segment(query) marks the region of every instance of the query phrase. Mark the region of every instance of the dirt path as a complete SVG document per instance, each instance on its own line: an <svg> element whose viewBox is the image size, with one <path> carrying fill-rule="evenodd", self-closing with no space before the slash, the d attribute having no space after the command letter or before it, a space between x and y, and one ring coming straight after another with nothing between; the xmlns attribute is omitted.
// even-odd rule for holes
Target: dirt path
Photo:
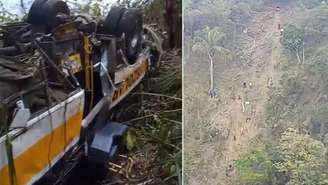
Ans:
<svg viewBox="0 0 328 185"><path fill-rule="evenodd" d="M239 158L240 155L249 149L252 144L260 142L260 136L265 132L266 106L268 102L271 89L279 85L279 81L281 73L279 70L279 62L281 45L280 42L280 32L278 25L283 25L281 17L285 10L284 9L278 10L272 5L267 7L267 10L258 13L250 24L247 29L247 35L252 39L245 48L244 55L248 57L247 63L243 69L230 69L229 72L232 79L237 79L233 81L232 95L223 105L219 107L217 113L212 119L212 125L219 130L223 130L228 127L229 132L223 147L220 146L224 154L217 159L216 168L226 170L226 172L219 172L217 180L225 184L233 184L235 175L233 169L228 165L233 165L233 161ZM220 87L227 90L231 83L230 79Z"/></svg>

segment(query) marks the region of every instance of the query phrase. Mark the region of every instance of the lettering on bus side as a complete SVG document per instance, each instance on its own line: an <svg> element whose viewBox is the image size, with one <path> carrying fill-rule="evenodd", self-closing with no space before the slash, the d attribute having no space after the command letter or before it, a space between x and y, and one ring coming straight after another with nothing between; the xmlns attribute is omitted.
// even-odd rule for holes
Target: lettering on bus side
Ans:
<svg viewBox="0 0 328 185"><path fill-rule="evenodd" d="M114 93L112 100L113 101L117 100L120 96L122 96L125 92L129 90L129 89L134 83L136 81L140 78L145 71L147 67L146 64L142 64L141 66L128 76L119 89L117 89Z"/></svg>

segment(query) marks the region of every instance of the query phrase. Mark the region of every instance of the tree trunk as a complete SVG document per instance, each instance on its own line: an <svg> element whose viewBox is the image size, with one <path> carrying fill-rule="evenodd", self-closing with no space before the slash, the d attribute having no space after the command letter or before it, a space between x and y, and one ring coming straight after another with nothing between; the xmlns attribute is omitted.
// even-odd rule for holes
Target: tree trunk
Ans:
<svg viewBox="0 0 328 185"><path fill-rule="evenodd" d="M165 20L167 27L168 33L169 47L172 48L178 47L176 48L181 48L182 36L181 31L182 33L182 16L181 12L182 6L181 1L176 1L166 0L165 3Z"/></svg>
<svg viewBox="0 0 328 185"><path fill-rule="evenodd" d="M212 58L210 55L210 79L211 83L209 84L212 86L210 86L213 91L214 88L214 82L213 67L214 67Z"/></svg>
<svg viewBox="0 0 328 185"><path fill-rule="evenodd" d="M212 57L210 53L208 51L208 55L210 63L210 87L209 94L211 98L212 96L212 98L216 96L216 93L214 87L214 65Z"/></svg>
<svg viewBox="0 0 328 185"><path fill-rule="evenodd" d="M304 45L305 45L303 41L303 53L302 60L303 58L302 63L303 65L305 62L305 49Z"/></svg>
<svg viewBox="0 0 328 185"><path fill-rule="evenodd" d="M192 19L191 28L191 40L189 45L187 46L189 46L188 55L188 60L190 60L191 56L192 48L194 44L194 22Z"/></svg>
<svg viewBox="0 0 328 185"><path fill-rule="evenodd" d="M298 62L298 65L301 65L302 62L301 61L300 56L298 51L296 51L295 54L297 58Z"/></svg>

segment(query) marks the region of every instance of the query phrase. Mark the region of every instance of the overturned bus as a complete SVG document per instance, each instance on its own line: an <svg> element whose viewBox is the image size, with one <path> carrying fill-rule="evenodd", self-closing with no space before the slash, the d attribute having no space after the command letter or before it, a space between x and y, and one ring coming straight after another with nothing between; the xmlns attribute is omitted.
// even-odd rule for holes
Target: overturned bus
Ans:
<svg viewBox="0 0 328 185"><path fill-rule="evenodd" d="M79 161L86 158L97 163L106 162L113 159L120 143L120 139L127 129L126 125L114 122L108 119L108 114L110 110L129 94L132 89L137 86L148 73L156 71L162 52L160 39L151 28L143 25L143 16L141 10L134 8L112 7L106 17L102 20L97 22L85 15L71 15L66 3L59 0L35 0L30 9L26 21L1 25L0 71L0 185L14 185L33 184L48 175L50 171L60 171L48 184L60 184Z"/></svg>

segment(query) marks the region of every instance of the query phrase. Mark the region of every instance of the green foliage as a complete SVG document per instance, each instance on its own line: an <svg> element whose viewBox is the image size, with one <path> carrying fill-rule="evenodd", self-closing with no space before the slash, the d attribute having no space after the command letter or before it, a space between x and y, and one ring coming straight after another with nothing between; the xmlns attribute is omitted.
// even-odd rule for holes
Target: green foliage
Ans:
<svg viewBox="0 0 328 185"><path fill-rule="evenodd" d="M298 8L293 16L287 21L287 25L293 24L300 32L301 27L304 34L304 57L305 55L304 65L300 68L296 66L291 62L292 58L286 53L282 53L280 61L283 66L284 70L280 83L282 86L277 88L272 94L272 97L269 110L270 112L269 118L272 125L276 125L273 131L277 136L288 127L292 127L301 130L303 129L308 130L313 138L320 139L328 131L324 125L327 119L327 108L326 93L328 89L328 85L326 79L328 68L327 62L328 54L327 46L328 42L327 38L328 22L328 7L323 5L309 10L302 8ZM303 58L301 54L299 58Z"/></svg>
<svg viewBox="0 0 328 185"><path fill-rule="evenodd" d="M128 130L127 134L126 135L126 146L129 151L130 151L136 147L137 145L137 138L136 133L131 130Z"/></svg>
<svg viewBox="0 0 328 185"><path fill-rule="evenodd" d="M106 16L105 12L108 12L110 7L109 4L104 5L103 2L103 0L97 0L93 1L89 0L86 2L81 2L77 0L66 0L66 1L70 7L72 13L79 14L87 14L95 18L99 18L102 16Z"/></svg>
<svg viewBox="0 0 328 185"><path fill-rule="evenodd" d="M309 135L301 134L294 129L287 129L287 131L282 134L278 148L278 153L280 157L280 161L279 161L274 164L276 168L277 172L282 172L288 176L288 185L317 185L324 184L328 181L327 174L322 171L324 166L327 164L325 157L327 151L322 142L312 139Z"/></svg>
<svg viewBox="0 0 328 185"><path fill-rule="evenodd" d="M20 20L18 19L20 18L16 16L6 15L1 16L0 14L0 23L8 23L16 21Z"/></svg>
<svg viewBox="0 0 328 185"><path fill-rule="evenodd" d="M194 0L189 0L186 2L184 2L185 9L184 14L184 31L185 43L193 45L189 47L185 45L188 50L186 54L188 57L191 53L191 50L189 48L195 47L198 49L205 46L199 45L194 46L195 40L200 37L206 36L203 34L207 27L212 28L219 28L219 31L223 36L219 44L221 47L229 50L238 53L237 48L241 49L242 45L238 44L239 39L243 39L243 34L240 34L245 27L251 20L253 14L257 11L262 10L262 4L263 0L256 1L252 0L237 1L233 0L232 1L224 0L204 0L200 1Z"/></svg>
<svg viewBox="0 0 328 185"><path fill-rule="evenodd" d="M321 0L299 0L301 4L305 6L306 8L310 9L314 8L318 6L323 2L325 1Z"/></svg>
<svg viewBox="0 0 328 185"><path fill-rule="evenodd" d="M324 5L326 6L322 6L309 10L304 18L303 22L302 22L305 28L308 33L315 32L313 33L321 35L323 33L327 33L328 29L328 5Z"/></svg>
<svg viewBox="0 0 328 185"><path fill-rule="evenodd" d="M97 1L96 4L95 2L91 8L91 14L96 17L100 17L102 14L100 5Z"/></svg>
<svg viewBox="0 0 328 185"><path fill-rule="evenodd" d="M190 7L191 4L191 0L184 0L183 4L183 8L184 10Z"/></svg>
<svg viewBox="0 0 328 185"><path fill-rule="evenodd" d="M192 35L196 32L201 32L207 26L212 27L210 28L216 27L220 28L222 32L226 34L230 32L232 27L232 23L229 17L231 13L232 6L232 2L225 0L207 0L199 1L191 0L185 3L184 2L185 8L184 16L185 28L185 33L187 36Z"/></svg>
<svg viewBox="0 0 328 185"><path fill-rule="evenodd" d="M201 11L206 14L209 18L214 17L217 19L226 17L230 15L232 7L232 3L231 1L223 0L216 0L214 1L210 0L201 1L199 6Z"/></svg>
<svg viewBox="0 0 328 185"><path fill-rule="evenodd" d="M214 48L223 37L225 35L221 32L220 31L218 27L210 28L207 26L204 31L204 33L207 33L206 37L204 38L206 41L209 47L210 48Z"/></svg>
<svg viewBox="0 0 328 185"><path fill-rule="evenodd" d="M237 167L238 178L241 183L241 184L250 185L258 185L263 184L268 181L271 177L272 176L273 166L272 162L270 158L265 151L259 150L257 151L253 151L249 153L245 154L238 160L235 163L236 169Z"/></svg>
<svg viewBox="0 0 328 185"><path fill-rule="evenodd" d="M88 2L83 2L76 0L63 0L70 6L71 12L76 13L85 13L97 18L104 15L104 12L107 12L109 8L108 6L102 5L103 0L99 0L93 1L89 0ZM0 2L0 23L9 23L23 20L25 17L23 15L19 15L11 13L10 10L5 8L1 1ZM21 6L23 5L16 5L16 7L14 8L23 9L22 12L28 12L24 5L24 7ZM33 1L28 1L24 0L20 2L22 2L25 4L32 4Z"/></svg>
<svg viewBox="0 0 328 185"><path fill-rule="evenodd" d="M201 32L197 34L196 41L195 45L193 46L193 50L201 50L206 51L206 53L210 52L212 53L216 51L221 51L225 50L221 47L219 46L220 42L223 38L225 35L222 33L218 27L209 28L211 27L207 26L201 31Z"/></svg>
<svg viewBox="0 0 328 185"><path fill-rule="evenodd" d="M328 142L327 125L327 93L328 89L327 78L328 68L327 63L328 27L328 10L327 1L317 0L298 0L293 2L289 0L282 0L268 1L264 0L271 5L279 1L279 7L286 5L292 9L285 12L283 7L281 12L281 19L286 25L281 39L283 46L293 54L299 55L299 60L304 62L301 67L295 66L288 52L281 52L277 58L275 69L282 73L281 80L270 90L272 94L270 98L271 108L268 117L272 116L271 125L267 129L269 137L278 140L273 144L275 149L265 149L243 155L236 163L236 167L240 184L285 185L320 185L327 184L326 172L327 170L326 151L321 140L325 140L326 146ZM218 11L221 7L212 5L219 1L205 0L201 1L189 0L185 18L186 23L185 28L188 37L186 42L193 43L193 35L196 35L197 41L193 48L202 52L206 51L207 45L200 41L199 37L206 37L204 26L212 28L218 27L224 35L217 45L236 51L243 38L242 30L249 25L248 23L261 8L255 7L262 7L253 0L237 1L228 1L222 4L227 9L222 12ZM191 166L201 154L196 153L197 149L188 149L186 160ZM205 56L190 52L193 56L189 62L194 62L191 68L200 70L199 61ZM254 170L252 164L271 164L271 173ZM190 120L187 125L200 125L198 119ZM200 161L194 165L194 173L199 172ZM312 130L320 130L320 135L314 135ZM293 133L289 126L301 131ZM197 136L199 129L194 129ZM190 139L191 146L195 141ZM201 96L195 92L195 97ZM257 6L250 6L251 2ZM277 142L281 136L281 143ZM310 132L311 136L307 134L304 132ZM307 155L299 154L301 151ZM205 102L203 98L199 101ZM206 116L200 119L205 120ZM205 105L200 108L205 109Z"/></svg>
<svg viewBox="0 0 328 185"><path fill-rule="evenodd" d="M323 47L321 48L317 48L314 52L313 50L313 54L308 60L308 71L310 74L318 76L318 78L319 78L323 77L320 75L328 75L328 65L327 61L328 57L328 49L327 47Z"/></svg>
<svg viewBox="0 0 328 185"><path fill-rule="evenodd" d="M241 156L240 159L235 162L238 174L238 179L241 184L250 185L279 184L294 185L326 185L328 181L327 171L326 173L325 170L327 163L326 157L327 151L323 143L310 137L310 135L300 133L294 129L288 128L282 135L278 143L277 143L272 147L268 147L263 150L252 151Z"/></svg>
<svg viewBox="0 0 328 185"><path fill-rule="evenodd" d="M218 43L224 36L224 35L220 30L218 27L215 27L211 28L207 26L202 30L201 36L200 34L199 40L205 48L207 48L208 51L213 49L217 47Z"/></svg>
<svg viewBox="0 0 328 185"><path fill-rule="evenodd" d="M293 52L299 52L303 45L304 39L304 32L300 29L298 28L294 25L286 25L284 28L283 38L282 39L282 43L284 46L285 47Z"/></svg>
<svg viewBox="0 0 328 185"><path fill-rule="evenodd" d="M179 51L164 52L161 62L157 75L146 78L136 91L132 92L130 98L125 99L122 103L126 106L118 107L113 113L117 121L130 124L129 132L126 138L127 146L130 150L129 155L146 151L155 152L141 158L152 157L156 158L156 161L151 162L151 167L142 172L150 177L156 176L161 178L165 184L181 184L182 164L181 165L182 149L182 143L181 108L182 104L181 59Z"/></svg>

